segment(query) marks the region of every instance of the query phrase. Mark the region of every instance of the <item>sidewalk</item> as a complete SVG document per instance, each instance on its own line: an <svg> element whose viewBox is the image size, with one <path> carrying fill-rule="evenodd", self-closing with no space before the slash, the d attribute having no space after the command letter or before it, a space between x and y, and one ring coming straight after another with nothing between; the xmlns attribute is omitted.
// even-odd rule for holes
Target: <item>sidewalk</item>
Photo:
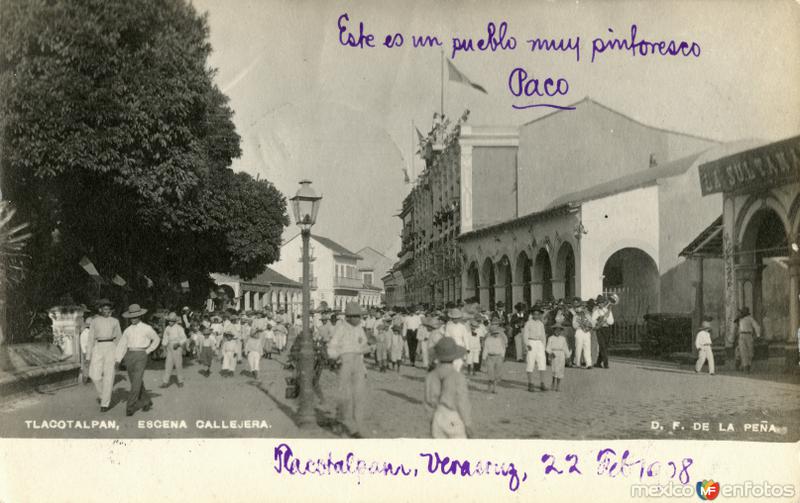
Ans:
<svg viewBox="0 0 800 503"><path fill-rule="evenodd" d="M71 359L65 360L60 351L54 346L47 344L33 343L0 345L0 396L4 397L43 385L77 378L77 370L81 366Z"/></svg>

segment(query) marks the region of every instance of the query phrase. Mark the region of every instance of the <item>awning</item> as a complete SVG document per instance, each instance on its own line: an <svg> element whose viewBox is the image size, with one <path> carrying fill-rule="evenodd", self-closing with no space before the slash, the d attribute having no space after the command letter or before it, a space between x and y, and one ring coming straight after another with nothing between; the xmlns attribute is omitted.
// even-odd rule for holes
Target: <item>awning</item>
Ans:
<svg viewBox="0 0 800 503"><path fill-rule="evenodd" d="M723 218L721 214L718 218L705 229L687 246L680 252L679 256L690 258L694 257L711 258L723 258Z"/></svg>

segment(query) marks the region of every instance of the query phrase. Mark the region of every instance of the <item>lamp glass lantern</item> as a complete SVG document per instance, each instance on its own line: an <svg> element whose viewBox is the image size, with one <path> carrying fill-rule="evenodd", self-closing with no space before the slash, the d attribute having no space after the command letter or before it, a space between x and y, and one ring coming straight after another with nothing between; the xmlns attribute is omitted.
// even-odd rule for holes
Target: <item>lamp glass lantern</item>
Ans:
<svg viewBox="0 0 800 503"><path fill-rule="evenodd" d="M301 186L298 190L294 197L290 198L294 215L295 221L303 230L309 230L315 223L320 204L321 196L318 196L311 186L311 180L303 180L299 182Z"/></svg>

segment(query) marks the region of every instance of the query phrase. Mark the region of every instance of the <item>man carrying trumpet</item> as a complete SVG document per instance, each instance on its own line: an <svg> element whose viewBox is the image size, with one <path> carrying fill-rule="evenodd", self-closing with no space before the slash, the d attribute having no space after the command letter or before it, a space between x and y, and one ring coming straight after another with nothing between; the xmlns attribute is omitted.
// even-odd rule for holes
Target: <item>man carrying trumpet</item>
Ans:
<svg viewBox="0 0 800 503"><path fill-rule="evenodd" d="M610 308L609 301L604 295L599 295L596 299L597 304L592 313L592 318L594 322L597 336L599 351L598 357L596 363L597 367L609 369L608 356L608 352L611 336L611 328L614 323L614 319L613 314Z"/></svg>

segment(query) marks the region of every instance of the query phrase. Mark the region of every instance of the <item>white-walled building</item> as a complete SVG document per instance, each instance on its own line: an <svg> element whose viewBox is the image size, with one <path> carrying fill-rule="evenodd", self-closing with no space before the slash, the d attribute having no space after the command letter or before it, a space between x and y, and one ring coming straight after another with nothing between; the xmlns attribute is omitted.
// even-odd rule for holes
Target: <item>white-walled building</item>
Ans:
<svg viewBox="0 0 800 503"><path fill-rule="evenodd" d="M364 306L380 306L383 289L376 285L364 285L363 272L359 270L362 257L329 238L312 234L310 240L310 275L312 308L324 301L332 308L343 309L348 302L354 301ZM302 284L302 239L299 233L282 244L279 262L274 263L271 267L282 274Z"/></svg>

